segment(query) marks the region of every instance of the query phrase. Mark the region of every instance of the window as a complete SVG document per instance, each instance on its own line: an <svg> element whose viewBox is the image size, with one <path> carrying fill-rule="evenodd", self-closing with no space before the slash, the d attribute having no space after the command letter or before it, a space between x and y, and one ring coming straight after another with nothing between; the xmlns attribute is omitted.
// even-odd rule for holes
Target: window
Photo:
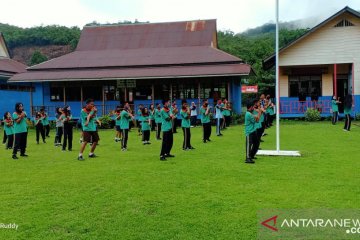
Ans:
<svg viewBox="0 0 360 240"><path fill-rule="evenodd" d="M9 84L0 84L0 90L18 91L25 92L34 92L35 90L35 88L30 86L19 85Z"/></svg>
<svg viewBox="0 0 360 240"><path fill-rule="evenodd" d="M95 101L101 101L102 99L102 87L100 86L83 86L83 92L84 100L91 98L92 99ZM79 89L77 94L80 95L80 89Z"/></svg>
<svg viewBox="0 0 360 240"><path fill-rule="evenodd" d="M50 87L50 100L53 101L63 101L63 87Z"/></svg>
<svg viewBox="0 0 360 240"><path fill-rule="evenodd" d="M304 101L306 97L311 97L311 98L316 100L319 96L321 96L322 91L322 87L321 83L322 83L321 75L305 75L301 76L295 75L290 75L289 78L289 97L299 97L299 100Z"/></svg>

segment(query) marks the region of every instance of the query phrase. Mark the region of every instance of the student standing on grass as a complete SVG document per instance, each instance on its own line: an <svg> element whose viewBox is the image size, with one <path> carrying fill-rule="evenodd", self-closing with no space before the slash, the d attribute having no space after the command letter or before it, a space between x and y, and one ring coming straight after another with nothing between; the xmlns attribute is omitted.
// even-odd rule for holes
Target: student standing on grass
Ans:
<svg viewBox="0 0 360 240"><path fill-rule="evenodd" d="M7 137L7 140L6 149L11 149L13 148L14 134L14 123L12 119L11 114L10 112L6 112L4 115L4 132Z"/></svg>
<svg viewBox="0 0 360 240"><path fill-rule="evenodd" d="M88 99L86 102L86 106L82 109L81 113L81 117L83 130L83 142L81 146L78 158L78 160L84 160L83 155L83 153L88 142L93 142L93 143L90 150L89 157L89 158L93 158L97 156L94 153L96 147L99 140L99 136L96 130L95 119L96 114L97 110L92 99Z"/></svg>
<svg viewBox="0 0 360 240"><path fill-rule="evenodd" d="M170 109L170 100L164 100L163 103L163 108L161 111L161 117L162 121L161 130L163 132L162 143L160 158L161 161L166 161L167 156L168 157L175 157L174 155L170 154L173 144L173 139L172 122L175 117L172 113Z"/></svg>
<svg viewBox="0 0 360 240"><path fill-rule="evenodd" d="M224 127L222 128L226 129L226 127L229 127L231 120L231 107L230 102L228 102L225 98L224 103L223 115L225 120L224 121L223 125Z"/></svg>
<svg viewBox="0 0 360 240"><path fill-rule="evenodd" d="M137 121L138 131L138 135L142 135L141 128L141 121L139 119L142 113L143 108L144 108L143 104L140 104L137 112Z"/></svg>
<svg viewBox="0 0 360 240"><path fill-rule="evenodd" d="M142 134L142 139L143 145L147 144L151 144L150 141L150 133L151 127L150 129L151 120L149 112L147 108L148 107L144 107L142 111L142 116L141 114L139 121L140 119L141 124Z"/></svg>
<svg viewBox="0 0 360 240"><path fill-rule="evenodd" d="M345 123L344 127L344 131L350 131L351 123L352 103L353 105L352 95L349 94L345 96L344 105Z"/></svg>
<svg viewBox="0 0 360 240"><path fill-rule="evenodd" d="M192 102L191 105L190 109L191 111L191 127L196 127L197 123L196 125L197 119L197 108L195 102Z"/></svg>
<svg viewBox="0 0 360 240"><path fill-rule="evenodd" d="M28 128L27 121L26 123L27 115L25 111L24 112L23 104L21 103L16 103L15 108L15 112L14 112L12 117L14 122L14 130L15 138L14 140L15 142L13 150L12 158L14 159L18 159L17 155L17 151L20 150L20 156L25 157L29 156L25 153L26 151L27 140Z"/></svg>
<svg viewBox="0 0 360 240"><path fill-rule="evenodd" d="M41 112L37 112L35 116L35 120L34 123L36 130L36 141L38 145L39 143L39 139L40 135L41 135L43 143L46 143L45 138L45 131L43 123L44 118L42 113Z"/></svg>
<svg viewBox="0 0 360 240"><path fill-rule="evenodd" d="M335 125L337 123L338 119L338 104L342 103L338 100L340 99L336 99L336 96L333 96L332 98L331 105L333 114L332 119L332 124Z"/></svg>
<svg viewBox="0 0 360 240"><path fill-rule="evenodd" d="M254 110L254 103L248 103L247 106L247 111L245 115L245 125L246 145L246 158L245 163L249 163L251 164L255 163L254 159L255 159L256 152L257 154L259 144L258 143L258 139L256 129L256 122L259 121L260 115L260 111L257 116L253 115L252 113Z"/></svg>
<svg viewBox="0 0 360 240"><path fill-rule="evenodd" d="M156 124L155 123L155 109L153 104L151 104L149 108L149 115L151 122L150 121L151 125L150 123L151 129L151 131L155 131Z"/></svg>
<svg viewBox="0 0 360 240"><path fill-rule="evenodd" d="M134 119L134 118L128 105L125 105L120 115L121 119L120 120L120 127L122 131L122 138L121 145L122 151L127 151L127 145L129 128L129 124L132 119Z"/></svg>
<svg viewBox="0 0 360 240"><path fill-rule="evenodd" d="M191 138L190 125L191 111L186 102L183 102L182 109L180 115L182 120L181 123L182 128L184 137L183 142L183 150L189 150L194 149L191 145Z"/></svg>
<svg viewBox="0 0 360 240"><path fill-rule="evenodd" d="M172 105L170 109L171 114L173 114L174 118L172 120L172 129L173 133L177 133L177 116L179 111L176 104L176 102L175 100L172 104Z"/></svg>
<svg viewBox="0 0 360 240"><path fill-rule="evenodd" d="M216 132L217 136L221 136L223 135L220 130L221 130L221 125L223 117L222 110L223 112L223 108L222 101L220 100L218 100L216 105L215 108L216 127Z"/></svg>
<svg viewBox="0 0 360 240"><path fill-rule="evenodd" d="M115 125L116 131L115 142L121 141L121 133L122 135L121 130L120 124L121 114L120 116L121 112L121 107L119 106L117 106L115 110L115 115L114 113L115 119Z"/></svg>
<svg viewBox="0 0 360 240"><path fill-rule="evenodd" d="M255 125L258 139L259 148L260 144L260 142L263 142L263 140L261 140L262 135L264 132L264 123L263 125L264 119L264 115L265 111L261 105L261 101L255 100L254 103L254 109L253 114L256 115L260 113L260 117L258 123L257 121Z"/></svg>
<svg viewBox="0 0 360 240"><path fill-rule="evenodd" d="M54 143L55 146L57 147L62 145L61 143L62 137L64 130L64 124L62 120L63 109L59 107L57 107L56 110L55 119L56 133Z"/></svg>
<svg viewBox="0 0 360 240"><path fill-rule="evenodd" d="M201 115L201 121L203 128L203 142L205 143L208 141L212 141L210 140L211 132L211 119L210 121L211 113L211 109L206 99L203 103L203 105L200 111Z"/></svg>
<svg viewBox="0 0 360 240"><path fill-rule="evenodd" d="M155 117L156 129L156 138L157 140L161 140L161 135L160 137L161 129L162 122L161 113L161 107L160 103L157 103L156 105L155 114L154 119Z"/></svg>
<svg viewBox="0 0 360 240"><path fill-rule="evenodd" d="M45 132L45 136L47 137L51 137L49 136L50 130L50 126L48 118L48 115L44 108L41 108L40 111L41 114L43 119L42 120L43 127Z"/></svg>
<svg viewBox="0 0 360 240"><path fill-rule="evenodd" d="M64 138L63 139L62 151L66 151L66 147L68 147L68 151L72 151L73 132L73 126L71 122L72 118L71 112L70 110L70 106L66 106L63 108L63 112L61 116L61 119L63 123Z"/></svg>

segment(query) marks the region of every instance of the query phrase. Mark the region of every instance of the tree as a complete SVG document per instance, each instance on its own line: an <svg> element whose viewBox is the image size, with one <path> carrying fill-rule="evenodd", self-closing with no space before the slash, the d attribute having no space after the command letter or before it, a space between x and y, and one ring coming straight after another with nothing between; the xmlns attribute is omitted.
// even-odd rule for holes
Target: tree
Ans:
<svg viewBox="0 0 360 240"><path fill-rule="evenodd" d="M37 49L33 54L30 60L29 66L30 64L30 66L38 64L48 60L48 58L39 51Z"/></svg>

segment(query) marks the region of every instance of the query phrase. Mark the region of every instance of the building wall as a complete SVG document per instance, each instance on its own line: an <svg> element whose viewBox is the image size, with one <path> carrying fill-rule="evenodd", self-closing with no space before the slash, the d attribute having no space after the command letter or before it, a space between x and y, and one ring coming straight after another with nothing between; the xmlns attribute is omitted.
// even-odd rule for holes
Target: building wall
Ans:
<svg viewBox="0 0 360 240"><path fill-rule="evenodd" d="M347 13L346 13L331 21L295 44L282 52L280 55L279 66L286 66L311 65L350 63L355 63L355 84L354 88L355 94L360 94L360 19L353 16ZM346 27L334 27L341 19L346 19L353 23L356 26ZM325 84L328 84L329 76L325 76L326 81ZM328 89L326 88L326 93L328 93Z"/></svg>

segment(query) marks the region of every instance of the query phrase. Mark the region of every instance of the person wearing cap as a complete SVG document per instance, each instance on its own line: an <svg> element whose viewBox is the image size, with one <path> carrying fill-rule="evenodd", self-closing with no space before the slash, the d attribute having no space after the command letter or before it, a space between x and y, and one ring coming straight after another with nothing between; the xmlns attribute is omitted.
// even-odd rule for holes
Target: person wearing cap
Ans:
<svg viewBox="0 0 360 240"><path fill-rule="evenodd" d="M160 155L160 160L165 162L167 157L175 157L174 155L170 154L173 144L172 120L174 119L174 116L170 110L170 101L168 100L163 100L163 107L161 111L161 117L162 121L161 130L163 133L162 141L162 145Z"/></svg>
<svg viewBox="0 0 360 240"><path fill-rule="evenodd" d="M27 140L28 130L28 126L26 121L27 119L27 115L25 111L24 112L23 104L21 103L16 103L15 107L15 111L12 116L12 118L14 122L14 132L15 140L14 138L15 143L14 145L12 157L14 160L18 159L17 154L18 150L20 150L20 155L21 157L25 157L29 156L24 152L26 152Z"/></svg>
<svg viewBox="0 0 360 240"><path fill-rule="evenodd" d="M260 117L260 112L256 115L251 114L254 110L254 103L249 102L248 104L247 102L247 111L245 114L245 125L246 145L246 158L245 163L249 163L252 164L256 162L252 159L254 159L258 149L258 139L256 129L256 122L258 122Z"/></svg>

